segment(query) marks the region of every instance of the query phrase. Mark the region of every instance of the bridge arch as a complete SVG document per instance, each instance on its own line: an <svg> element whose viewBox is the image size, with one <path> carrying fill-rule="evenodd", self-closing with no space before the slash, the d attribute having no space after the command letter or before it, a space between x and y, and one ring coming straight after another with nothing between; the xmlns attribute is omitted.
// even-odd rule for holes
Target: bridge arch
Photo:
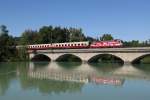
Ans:
<svg viewBox="0 0 150 100"><path fill-rule="evenodd" d="M32 62L37 61L51 61L51 58L48 56L44 54L38 54L34 55L31 59L31 61L34 61Z"/></svg>
<svg viewBox="0 0 150 100"><path fill-rule="evenodd" d="M133 60L131 63L133 64L140 63L150 63L150 52L149 54L145 54L141 55ZM144 62L142 59L146 58L147 56L148 58L149 59L145 59Z"/></svg>
<svg viewBox="0 0 150 100"><path fill-rule="evenodd" d="M58 56L55 61L60 62L66 61L77 62L81 62L82 60L79 56L72 54L63 54L59 56Z"/></svg>
<svg viewBox="0 0 150 100"><path fill-rule="evenodd" d="M103 53L105 54L101 53L103 54L97 54L91 57L88 61L89 63L94 62L102 62L104 60L116 63L116 62L119 63L124 63L124 60L118 56L111 54Z"/></svg>

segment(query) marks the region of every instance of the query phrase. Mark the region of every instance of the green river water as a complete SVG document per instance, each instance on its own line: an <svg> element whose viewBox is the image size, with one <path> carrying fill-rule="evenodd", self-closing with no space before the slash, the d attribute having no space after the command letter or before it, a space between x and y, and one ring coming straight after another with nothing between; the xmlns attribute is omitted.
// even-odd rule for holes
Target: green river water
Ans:
<svg viewBox="0 0 150 100"><path fill-rule="evenodd" d="M14 62L8 63L2 62L4 63L0 63L0 100L150 100L150 64L143 64L134 66L129 64L123 66L118 64L100 63L91 64L83 63L75 63L77 62L68 63L60 62L62 63L50 62L51 63L45 62L35 62L37 63L29 62Z"/></svg>

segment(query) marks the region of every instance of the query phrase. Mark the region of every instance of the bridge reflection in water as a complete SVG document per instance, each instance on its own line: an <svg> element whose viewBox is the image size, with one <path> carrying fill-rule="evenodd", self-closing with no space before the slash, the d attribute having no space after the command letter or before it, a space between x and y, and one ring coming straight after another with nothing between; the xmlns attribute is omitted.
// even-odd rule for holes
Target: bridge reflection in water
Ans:
<svg viewBox="0 0 150 100"><path fill-rule="evenodd" d="M70 69L60 65L63 65L63 63L56 63L52 62L54 63L42 63L44 64L38 63L29 63L29 66L28 75L30 78L51 80L59 81L64 82L70 82L81 83L85 84L88 83L103 84L119 86L123 85L126 79L145 79L150 80L150 75L141 70L131 65L117 66L117 65L113 67L108 66L100 66L99 68L85 63L77 64L77 66L70 64L73 66L66 66L69 67L76 66ZM65 63L64 65L66 65Z"/></svg>

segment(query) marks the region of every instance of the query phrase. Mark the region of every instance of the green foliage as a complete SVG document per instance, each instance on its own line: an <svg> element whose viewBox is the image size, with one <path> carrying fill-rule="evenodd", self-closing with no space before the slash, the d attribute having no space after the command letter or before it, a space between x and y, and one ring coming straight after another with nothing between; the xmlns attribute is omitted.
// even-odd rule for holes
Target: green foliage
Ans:
<svg viewBox="0 0 150 100"><path fill-rule="evenodd" d="M18 51L15 47L15 45L19 43L16 43L16 38L11 37L13 36L8 35L8 31L6 27L6 26L3 25L1 28L3 29L1 29L0 42L0 62L8 61L12 61L25 60L26 58L26 53L25 55L26 50L23 48L22 47L20 51L18 48Z"/></svg>
<svg viewBox="0 0 150 100"><path fill-rule="evenodd" d="M81 59L75 56L70 54L65 54L67 55L64 55L58 58L57 61L60 62L81 62Z"/></svg>
<svg viewBox="0 0 150 100"><path fill-rule="evenodd" d="M92 37L88 36L87 36L85 40L90 42L91 43L94 41L96 41L96 39Z"/></svg>
<svg viewBox="0 0 150 100"><path fill-rule="evenodd" d="M24 32L23 33L20 40L18 44L24 45L33 44L37 43L38 41L38 36L37 31L29 30L27 30Z"/></svg>
<svg viewBox="0 0 150 100"><path fill-rule="evenodd" d="M124 41L123 43L125 47L132 47L130 46L135 47L140 45L140 44L138 40L134 40L130 41Z"/></svg>
<svg viewBox="0 0 150 100"><path fill-rule="evenodd" d="M113 40L114 39L111 34L103 34L100 38L101 41Z"/></svg>
<svg viewBox="0 0 150 100"><path fill-rule="evenodd" d="M39 32L36 34L39 34L38 37L39 35L38 39L40 44L41 43L51 43L52 42L53 28L52 26L42 26L44 27L40 28Z"/></svg>
<svg viewBox="0 0 150 100"><path fill-rule="evenodd" d="M72 42L77 41L84 41L85 39L85 37L83 33L82 34L82 29L79 29L71 28L67 31L69 31L69 34L70 40L68 40Z"/></svg>
<svg viewBox="0 0 150 100"><path fill-rule="evenodd" d="M150 55L148 56L147 56L140 60L141 63L145 63L146 65L146 63L150 64Z"/></svg>
<svg viewBox="0 0 150 100"><path fill-rule="evenodd" d="M143 41L144 42L140 42L137 40L134 40L130 41L123 41L124 48L125 47L141 47L150 46L150 44L149 40Z"/></svg>
<svg viewBox="0 0 150 100"><path fill-rule="evenodd" d="M20 48L16 50L17 52L17 60L22 61L27 61L28 60L28 56L27 52L26 47L21 47L23 48Z"/></svg>
<svg viewBox="0 0 150 100"><path fill-rule="evenodd" d="M4 34L8 34L8 31L6 26L5 25L1 25L0 28L0 35Z"/></svg>
<svg viewBox="0 0 150 100"><path fill-rule="evenodd" d="M73 41L82 41L86 40L86 38L83 33L81 29L71 28L67 29L69 28L54 27L50 26L42 26L44 27L40 28L38 32L36 31L30 30L26 30L26 31L22 33L21 37L20 44L24 45L29 44L36 44L40 43L38 44L54 43L72 42Z"/></svg>
<svg viewBox="0 0 150 100"><path fill-rule="evenodd" d="M0 61L8 61L13 58L13 57L15 53L15 51L13 47L14 43L13 37L8 35L8 29L7 31L6 26L2 25L1 28L0 43Z"/></svg>

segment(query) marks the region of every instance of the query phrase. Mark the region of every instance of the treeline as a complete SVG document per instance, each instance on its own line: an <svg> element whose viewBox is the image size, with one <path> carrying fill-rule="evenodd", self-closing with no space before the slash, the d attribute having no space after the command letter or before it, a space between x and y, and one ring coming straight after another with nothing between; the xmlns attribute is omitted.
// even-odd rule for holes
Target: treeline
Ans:
<svg viewBox="0 0 150 100"><path fill-rule="evenodd" d="M125 41L123 41L124 48L125 47L146 47L150 46L150 39L148 39L148 40L140 42L139 40Z"/></svg>
<svg viewBox="0 0 150 100"><path fill-rule="evenodd" d="M24 44L22 45L31 44L41 44L46 43L44 44L49 43L60 43L67 42L82 41L86 41L90 39L90 41L94 41L94 38L90 37L86 37L82 31L82 29L70 28L55 27L51 26L43 26L43 27L38 30L40 31L27 30L24 32L22 34L18 42L18 44Z"/></svg>
<svg viewBox="0 0 150 100"><path fill-rule="evenodd" d="M5 25L1 25L0 28L0 62L5 61L23 61L28 59L26 52L26 48L20 48L19 50L14 47L17 45L25 45L34 44L59 43L65 42L82 41L91 41L89 42L98 41L112 40L115 38L110 34L104 34L97 39L93 38L94 37L85 36L81 28L68 28L62 27L44 26L42 27L38 30L26 30L22 33L20 37L15 37L11 36L6 26ZM140 42L137 40L127 41L123 41L124 47L129 47L146 46L150 46L150 39L142 42Z"/></svg>

